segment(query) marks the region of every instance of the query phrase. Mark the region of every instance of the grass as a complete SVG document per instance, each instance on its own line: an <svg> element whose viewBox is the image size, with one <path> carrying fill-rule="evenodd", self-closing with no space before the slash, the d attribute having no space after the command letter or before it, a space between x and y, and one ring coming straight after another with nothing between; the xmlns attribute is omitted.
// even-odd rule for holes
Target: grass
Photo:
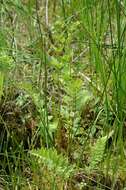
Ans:
<svg viewBox="0 0 126 190"><path fill-rule="evenodd" d="M126 83L125 76L125 32L126 28L125 19L125 2L114 0L101 1L79 0L79 2L75 0L49 1L42 2L38 0L32 1L7 1L0 1L0 9L1 13L0 20L0 98L0 127L1 131L0 136L0 186L4 189L19 189L24 190L45 189L43 190L82 189L119 189L123 190L126 188L125 161L126 157L125 148L126 145L125 140L125 90Z"/></svg>

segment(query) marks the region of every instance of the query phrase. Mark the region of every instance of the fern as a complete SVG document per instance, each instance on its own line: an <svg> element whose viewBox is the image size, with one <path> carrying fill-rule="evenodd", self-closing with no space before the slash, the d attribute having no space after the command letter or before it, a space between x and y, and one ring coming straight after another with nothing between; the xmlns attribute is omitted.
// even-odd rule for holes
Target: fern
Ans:
<svg viewBox="0 0 126 190"><path fill-rule="evenodd" d="M38 163L42 163L47 167L49 171L51 171L56 175L62 177L62 179L67 179L73 174L74 170L74 166L69 164L68 160L62 155L61 154L57 154L57 151L55 149L49 148L51 149L42 148L41 149L35 150L30 151L30 154L33 155L38 158Z"/></svg>
<svg viewBox="0 0 126 190"><path fill-rule="evenodd" d="M106 144L109 138L112 137L112 136L114 133L113 129L109 134L105 136L98 139L95 145L92 149L91 152L91 156L89 168L91 170L96 169L99 163L102 162L102 161L104 157L104 155Z"/></svg>
<svg viewBox="0 0 126 190"><path fill-rule="evenodd" d="M94 170L92 169L96 169L99 163L103 160L104 154L106 143L108 139L108 136L103 136L105 137L100 137L102 138L98 139L95 145L92 149L91 154L90 164L89 169Z"/></svg>

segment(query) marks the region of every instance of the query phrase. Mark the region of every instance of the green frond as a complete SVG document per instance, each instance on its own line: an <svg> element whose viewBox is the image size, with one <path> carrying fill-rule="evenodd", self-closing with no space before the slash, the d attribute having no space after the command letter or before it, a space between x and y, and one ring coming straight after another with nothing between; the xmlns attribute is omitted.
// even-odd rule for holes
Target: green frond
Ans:
<svg viewBox="0 0 126 190"><path fill-rule="evenodd" d="M99 163L103 160L104 154L106 143L108 139L108 137L106 136L99 138L96 143L94 147L92 148L91 155L90 163L89 167L91 170L96 169Z"/></svg>
<svg viewBox="0 0 126 190"><path fill-rule="evenodd" d="M54 172L54 174L63 178L63 179L67 179L73 174L74 170L74 166L69 164L68 160L62 155L57 153L56 149L50 148L51 149L40 148L42 149L34 150L30 151L30 154L38 158L38 163L43 163L48 169L50 171Z"/></svg>

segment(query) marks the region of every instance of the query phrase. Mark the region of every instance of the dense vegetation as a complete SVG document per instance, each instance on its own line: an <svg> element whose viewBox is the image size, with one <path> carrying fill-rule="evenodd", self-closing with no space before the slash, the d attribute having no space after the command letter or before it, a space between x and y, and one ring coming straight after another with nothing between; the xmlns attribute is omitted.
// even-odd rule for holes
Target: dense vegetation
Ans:
<svg viewBox="0 0 126 190"><path fill-rule="evenodd" d="M1 0L0 3L0 189L11 190L96 190L126 190L126 72L126 1L112 0L6 0Z"/></svg>

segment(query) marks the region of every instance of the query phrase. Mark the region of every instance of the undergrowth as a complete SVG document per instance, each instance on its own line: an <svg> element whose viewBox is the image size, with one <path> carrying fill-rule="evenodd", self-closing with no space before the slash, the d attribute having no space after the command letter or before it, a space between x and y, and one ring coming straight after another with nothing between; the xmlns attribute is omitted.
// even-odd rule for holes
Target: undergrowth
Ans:
<svg viewBox="0 0 126 190"><path fill-rule="evenodd" d="M104 1L92 0L63 0L59 1L55 0L51 1L47 0L43 1L37 0L5 0L0 2L0 189L15 190L13 189L30 190L65 190L100 189L125 190L126 186L126 166L125 162L126 156L126 144L125 140L126 134L125 108L126 104L126 85L125 74L126 68L125 63L126 49L125 45L126 37L125 35L126 27L125 19L126 15L125 7L126 5L125 1L111 0Z"/></svg>

